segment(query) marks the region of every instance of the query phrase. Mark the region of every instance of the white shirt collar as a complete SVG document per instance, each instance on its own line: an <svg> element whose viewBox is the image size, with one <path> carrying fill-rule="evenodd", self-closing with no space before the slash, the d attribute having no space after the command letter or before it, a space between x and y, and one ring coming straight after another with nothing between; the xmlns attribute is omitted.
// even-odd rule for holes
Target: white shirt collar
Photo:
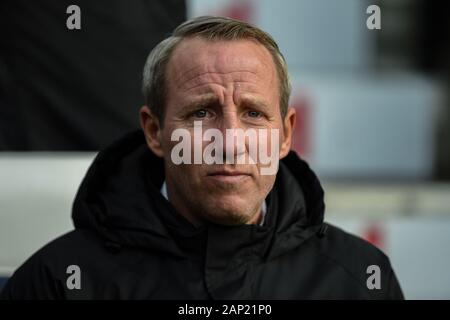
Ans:
<svg viewBox="0 0 450 320"><path fill-rule="evenodd" d="M262 204L261 211L262 217L261 221L259 225L261 226L264 225L267 209L267 205L265 199ZM161 194L169 201L167 190L166 182L165 180L160 190Z"/></svg>

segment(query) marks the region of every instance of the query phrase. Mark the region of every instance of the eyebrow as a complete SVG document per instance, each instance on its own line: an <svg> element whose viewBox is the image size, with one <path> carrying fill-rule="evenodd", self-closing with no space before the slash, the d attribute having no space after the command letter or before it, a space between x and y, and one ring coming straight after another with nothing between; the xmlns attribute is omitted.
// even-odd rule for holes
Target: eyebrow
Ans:
<svg viewBox="0 0 450 320"><path fill-rule="evenodd" d="M205 108L212 105L213 104L219 104L219 100L218 97L212 94L206 94L208 95L204 95L199 98L192 99L192 100L182 107L181 112L187 112L195 110L193 109Z"/></svg>
<svg viewBox="0 0 450 320"><path fill-rule="evenodd" d="M216 95L212 94L206 94L199 98L195 98L190 101L185 105L181 108L180 112L185 113L199 109L210 107L212 105L220 105L219 99ZM241 96L240 107L256 107L268 112L270 108L266 102L262 99L255 97Z"/></svg>
<svg viewBox="0 0 450 320"><path fill-rule="evenodd" d="M271 110L270 109L269 105L262 99L254 97L243 96L241 99L241 105L246 106L252 106L261 108L267 111Z"/></svg>

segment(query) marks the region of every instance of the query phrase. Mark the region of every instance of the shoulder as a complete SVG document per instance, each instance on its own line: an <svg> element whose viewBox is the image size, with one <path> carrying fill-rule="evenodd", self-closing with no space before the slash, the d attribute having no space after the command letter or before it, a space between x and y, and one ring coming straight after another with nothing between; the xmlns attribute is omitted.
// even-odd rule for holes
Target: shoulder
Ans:
<svg viewBox="0 0 450 320"><path fill-rule="evenodd" d="M104 242L96 233L86 229L76 229L57 238L45 245L33 254L24 264L38 264L44 267L52 269L60 265L64 265L68 263L76 264L82 261L85 262L87 257L94 256L98 258L106 253Z"/></svg>
<svg viewBox="0 0 450 320"><path fill-rule="evenodd" d="M16 270L3 289L1 297L4 299L55 299L64 298L66 280L70 272L74 270L73 266L80 268L100 269L108 264L104 263L111 254L106 250L102 240L95 233L88 230L74 230L57 238L44 246L36 252L29 258ZM98 275L102 274L99 269ZM103 270L106 274L108 270Z"/></svg>
<svg viewBox="0 0 450 320"><path fill-rule="evenodd" d="M381 290L370 290L370 295L374 298L388 298L399 299L404 298L389 259L387 255L381 250L365 240L355 235L349 233L337 227L327 223L327 230L324 236L313 243L315 252L323 258L329 264L340 270L347 280L355 283L362 287L367 288L367 284L373 274L379 277L380 285Z"/></svg>
<svg viewBox="0 0 450 320"><path fill-rule="evenodd" d="M381 250L367 241L357 236L347 232L338 227L328 223L326 223L327 228L324 238L318 243L322 253L330 258L335 260L352 269L357 265L373 263L379 264L381 266L386 267L390 267L389 257Z"/></svg>

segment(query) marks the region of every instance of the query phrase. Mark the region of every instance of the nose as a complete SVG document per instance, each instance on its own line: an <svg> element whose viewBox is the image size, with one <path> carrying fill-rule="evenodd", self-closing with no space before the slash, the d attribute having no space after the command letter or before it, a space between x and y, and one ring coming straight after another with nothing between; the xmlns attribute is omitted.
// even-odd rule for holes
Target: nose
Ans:
<svg viewBox="0 0 450 320"><path fill-rule="evenodd" d="M221 131L223 138L223 151L224 163L232 163L236 164L238 159L243 156L245 156L246 148L245 141L239 141L236 135L237 130L243 130L243 129L240 123L238 114L237 109L233 108L230 110L223 111L223 115L219 130Z"/></svg>

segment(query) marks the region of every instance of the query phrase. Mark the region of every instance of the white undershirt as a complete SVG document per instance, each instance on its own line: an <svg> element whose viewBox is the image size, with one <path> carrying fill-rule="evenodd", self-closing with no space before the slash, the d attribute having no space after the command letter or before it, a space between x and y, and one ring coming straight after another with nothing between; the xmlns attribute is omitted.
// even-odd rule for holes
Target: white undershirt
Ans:
<svg viewBox="0 0 450 320"><path fill-rule="evenodd" d="M261 216L261 221L259 224L261 227L264 223L267 210L267 208L266 201L264 200L261 207L261 212L262 218ZM160 190L161 194L169 201L167 191L166 181L165 180Z"/></svg>

